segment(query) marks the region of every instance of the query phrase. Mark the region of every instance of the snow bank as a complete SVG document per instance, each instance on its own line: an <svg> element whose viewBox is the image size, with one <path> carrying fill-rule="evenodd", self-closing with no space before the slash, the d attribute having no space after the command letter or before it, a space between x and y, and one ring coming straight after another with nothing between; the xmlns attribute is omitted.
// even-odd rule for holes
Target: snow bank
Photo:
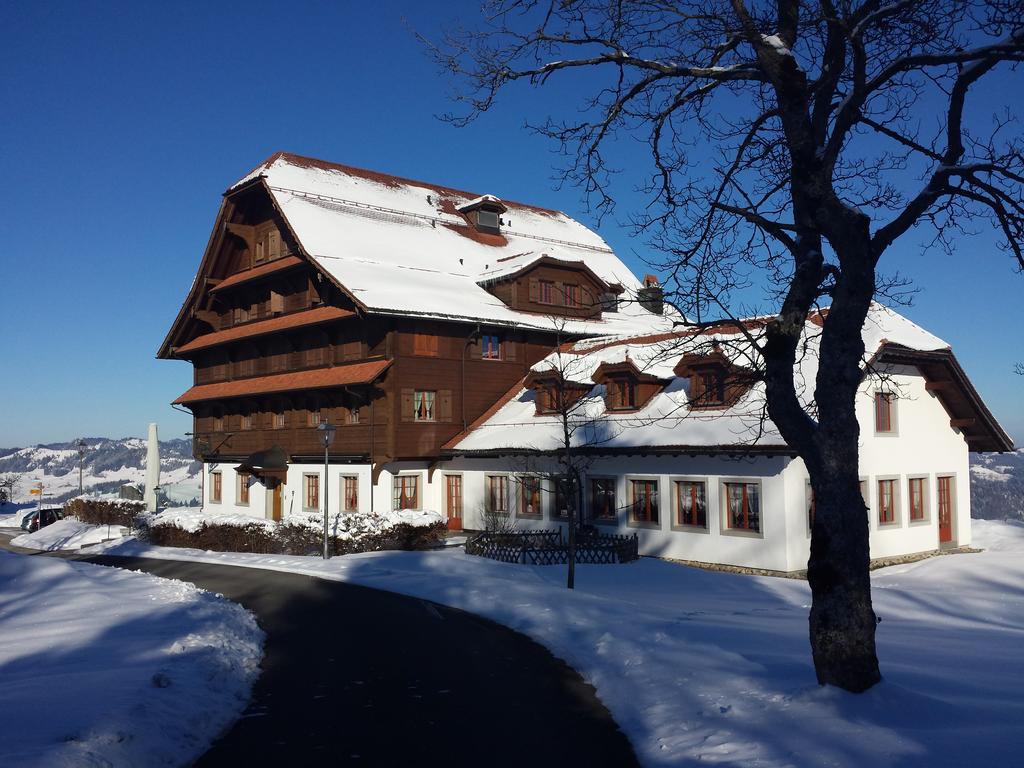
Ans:
<svg viewBox="0 0 1024 768"><path fill-rule="evenodd" d="M23 534L12 539L11 543L15 546L39 550L76 550L82 547L95 544L112 539L118 539L126 535L127 529L120 526L93 525L81 522L75 518L65 518L30 534Z"/></svg>
<svg viewBox="0 0 1024 768"><path fill-rule="evenodd" d="M185 583L114 569L53 559L15 555L0 551L0 752L0 765L29 767L94 766L171 766L191 763L243 711L262 656L263 634L252 615L237 605Z"/></svg>
<svg viewBox="0 0 1024 768"><path fill-rule="evenodd" d="M543 643L593 685L647 766L673 766L706 762L732 766L929 766L934 768L1017 764L1024 727L1024 665L1018 663L1024 632L1024 526L975 520L974 537L988 552L940 557L872 572L875 606L879 616L878 647L885 681L860 697L815 684L807 638L808 585L801 581L703 571L649 558L623 566L577 566L577 590L564 589L565 568L501 564L455 551L363 553L323 561L300 557L207 552L147 547L132 541L98 547L110 553L220 563L308 574L402 593L464 609L502 623Z"/></svg>

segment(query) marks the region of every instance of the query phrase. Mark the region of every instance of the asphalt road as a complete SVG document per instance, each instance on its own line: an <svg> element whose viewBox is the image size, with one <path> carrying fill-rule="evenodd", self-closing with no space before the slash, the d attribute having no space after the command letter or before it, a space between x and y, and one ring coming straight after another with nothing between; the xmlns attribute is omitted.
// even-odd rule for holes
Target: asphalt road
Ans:
<svg viewBox="0 0 1024 768"><path fill-rule="evenodd" d="M630 744L587 683L539 644L509 629L467 613L406 596L297 575L226 566L135 558L91 557L89 562L141 570L160 576L184 580L222 594L254 611L267 636L262 671L246 713L195 764L199 766L326 766L342 764L373 766L637 766Z"/></svg>

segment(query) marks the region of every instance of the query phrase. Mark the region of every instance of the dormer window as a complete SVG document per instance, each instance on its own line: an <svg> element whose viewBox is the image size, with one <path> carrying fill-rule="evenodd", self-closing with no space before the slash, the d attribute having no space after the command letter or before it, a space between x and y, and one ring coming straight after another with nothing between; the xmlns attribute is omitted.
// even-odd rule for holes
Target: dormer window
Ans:
<svg viewBox="0 0 1024 768"><path fill-rule="evenodd" d="M591 386L583 383L560 379L559 374L555 371L541 373L531 372L524 385L535 392L536 415L549 415L567 412L575 408L580 399L590 391Z"/></svg>
<svg viewBox="0 0 1024 768"><path fill-rule="evenodd" d="M605 386L605 406L608 411L633 411L645 407L652 398L663 389L666 382L658 377L639 370L627 356L626 361L615 363L602 363L593 374L593 382Z"/></svg>
<svg viewBox="0 0 1024 768"><path fill-rule="evenodd" d="M468 202L458 208L476 227L478 231L493 234L500 234L501 216L507 209L500 199L492 195L484 195Z"/></svg>
<svg viewBox="0 0 1024 768"><path fill-rule="evenodd" d="M607 402L607 409L612 410L632 410L636 408L636 384L632 379L625 377L616 377L606 380Z"/></svg>
<svg viewBox="0 0 1024 768"><path fill-rule="evenodd" d="M723 405L725 401L724 372L719 369L712 369L698 374L700 386L699 404L707 406Z"/></svg>

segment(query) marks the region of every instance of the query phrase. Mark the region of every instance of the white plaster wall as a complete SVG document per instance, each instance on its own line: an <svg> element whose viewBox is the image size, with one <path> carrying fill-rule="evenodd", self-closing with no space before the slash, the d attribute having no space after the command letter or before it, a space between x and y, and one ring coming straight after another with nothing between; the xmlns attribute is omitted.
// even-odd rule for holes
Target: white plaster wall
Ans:
<svg viewBox="0 0 1024 768"><path fill-rule="evenodd" d="M783 513L785 498L783 471L789 460L784 458L731 459L723 457L621 456L595 459L587 468L586 476L614 476L616 480L616 501L620 508L615 526L601 523L600 527L611 532L628 534L637 533L641 554L778 570L787 569L786 521ZM460 459L445 463L439 472L457 472L463 475L465 528L480 529L484 528L485 477L490 474L508 473L510 477L510 520L523 529L565 527L564 522L552 516L553 490L547 480L542 495L543 516L539 519L519 517L516 477L527 472L556 472L555 463L509 459ZM730 531L725 528L721 482L739 478L759 482L761 490L761 535ZM708 527L703 530L673 528L675 514L672 482L677 479L695 479L707 482ZM660 505L659 523L655 524L635 523L629 521L630 479L653 478L658 482Z"/></svg>
<svg viewBox="0 0 1024 768"><path fill-rule="evenodd" d="M925 378L913 367L891 366L883 370L886 378L870 377L862 385L856 407L861 429L859 459L859 477L867 480L871 558L881 558L930 551L939 547L937 516L937 476L953 476L955 504L953 534L953 545L969 545L970 539L969 457L967 444L958 430L951 428L948 415L938 398L925 390ZM786 496L789 571L805 568L809 553L809 534L806 523L806 494L807 472L802 460L797 459L787 469ZM879 390L892 391L897 395L894 434L875 434L874 393ZM897 479L897 523L881 526L878 513L878 479ZM924 477L927 491L926 518L923 522L909 522L909 481L913 477Z"/></svg>

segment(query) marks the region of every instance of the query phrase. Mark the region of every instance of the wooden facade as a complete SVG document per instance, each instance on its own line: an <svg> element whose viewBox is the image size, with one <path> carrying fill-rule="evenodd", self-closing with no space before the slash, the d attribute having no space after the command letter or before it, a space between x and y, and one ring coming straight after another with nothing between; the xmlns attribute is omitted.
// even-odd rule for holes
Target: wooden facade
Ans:
<svg viewBox="0 0 1024 768"><path fill-rule="evenodd" d="M208 461L245 461L252 455L279 447L290 462L312 461L323 454L315 428L323 420L338 427L331 453L337 460L380 464L405 459L438 460L442 446L478 418L558 342L555 332L366 312L351 295L304 254L262 185L249 185L227 195L193 288L158 356L190 361L194 368L193 387L175 402L193 411L196 457ZM485 287L513 308L575 318L601 316L600 298L611 289L586 268L547 259ZM541 285L555 289L541 296Z"/></svg>

